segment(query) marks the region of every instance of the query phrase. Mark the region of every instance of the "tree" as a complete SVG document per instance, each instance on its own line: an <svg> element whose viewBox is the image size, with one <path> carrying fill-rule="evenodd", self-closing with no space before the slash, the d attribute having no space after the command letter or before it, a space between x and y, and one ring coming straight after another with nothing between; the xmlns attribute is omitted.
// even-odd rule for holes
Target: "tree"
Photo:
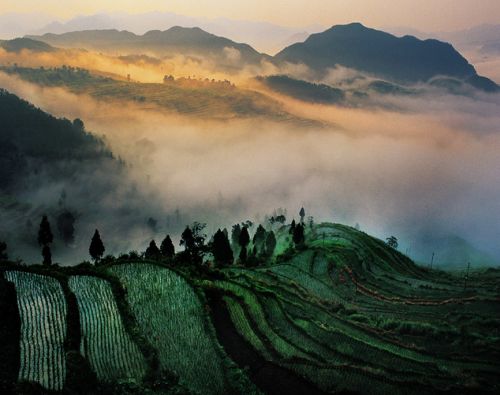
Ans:
<svg viewBox="0 0 500 395"><path fill-rule="evenodd" d="M399 244L398 245L398 240L395 236L391 236L385 240L388 246L392 248L397 249Z"/></svg>
<svg viewBox="0 0 500 395"><path fill-rule="evenodd" d="M275 222L277 222L283 225L286 221L286 216L282 214L283 215L279 215L275 217Z"/></svg>
<svg viewBox="0 0 500 395"><path fill-rule="evenodd" d="M146 259L155 260L159 260L159 259L161 256L160 249L158 249L158 248L155 241L153 240L152 240L149 245L145 252L145 257Z"/></svg>
<svg viewBox="0 0 500 395"><path fill-rule="evenodd" d="M7 251L7 244L4 242L0 242L0 261L7 261L8 259L8 255L6 251Z"/></svg>
<svg viewBox="0 0 500 395"><path fill-rule="evenodd" d="M76 220L73 214L69 211L65 211L57 217L57 227L60 235L62 239L66 245L72 244L74 241L74 230L75 232L74 224Z"/></svg>
<svg viewBox="0 0 500 395"><path fill-rule="evenodd" d="M239 257L242 262L245 263L247 259L247 247L250 242L250 237L248 231L248 229L245 225L241 230L241 232L239 238L239 245L241 249Z"/></svg>
<svg viewBox="0 0 500 395"><path fill-rule="evenodd" d="M253 243L254 247L255 255L263 255L265 251L266 232L265 228L261 225L259 225L253 238Z"/></svg>
<svg viewBox="0 0 500 395"><path fill-rule="evenodd" d="M233 225L231 235L231 239L233 247L239 246L239 240L241 232L241 228L240 224L235 224L237 225Z"/></svg>
<svg viewBox="0 0 500 395"><path fill-rule="evenodd" d="M304 225L304 219L306 214L305 211L304 207L303 206L300 210L299 214L301 219L300 221L302 225L303 223Z"/></svg>
<svg viewBox="0 0 500 395"><path fill-rule="evenodd" d="M190 227L188 226L187 225L185 229L181 235L180 246L184 246L185 250L189 252L193 249L194 249L195 243L193 233Z"/></svg>
<svg viewBox="0 0 500 395"><path fill-rule="evenodd" d="M42 249L43 263L45 265L50 266L52 263L52 256L50 248L48 245L44 245Z"/></svg>
<svg viewBox="0 0 500 395"><path fill-rule="evenodd" d="M175 253L175 248L169 235L168 234L162 242L160 248L161 255L165 258L169 259L174 257Z"/></svg>
<svg viewBox="0 0 500 395"><path fill-rule="evenodd" d="M295 220L293 220L290 226L289 233L290 234L294 235L293 234L294 232L296 227L296 223Z"/></svg>
<svg viewBox="0 0 500 395"><path fill-rule="evenodd" d="M190 258L193 263L201 264L203 260L203 255L207 250L205 243L206 236L203 232L203 229L207 226L204 223L194 222L191 227L187 226L181 236L180 245L185 247L185 251Z"/></svg>
<svg viewBox="0 0 500 395"><path fill-rule="evenodd" d="M304 244L305 240L304 231L304 225L302 224L300 224L296 226L293 234L293 240L296 246L300 246Z"/></svg>
<svg viewBox="0 0 500 395"><path fill-rule="evenodd" d="M265 252L266 256L271 257L274 253L277 243L275 235L273 231L269 231L267 234L266 238L265 247Z"/></svg>
<svg viewBox="0 0 500 395"><path fill-rule="evenodd" d="M40 246L46 246L53 242L53 233L52 235L50 224L46 215L44 215L40 224L38 235L38 242Z"/></svg>
<svg viewBox="0 0 500 395"><path fill-rule="evenodd" d="M224 265L230 265L233 261L233 252L230 245L227 235L222 231L218 229L214 236L212 246L212 252L214 256L214 259L217 264Z"/></svg>
<svg viewBox="0 0 500 395"><path fill-rule="evenodd" d="M89 251L90 255L95 262L96 262L103 256L105 249L104 245L101 239L99 231L96 229L91 241L90 248L89 246Z"/></svg>

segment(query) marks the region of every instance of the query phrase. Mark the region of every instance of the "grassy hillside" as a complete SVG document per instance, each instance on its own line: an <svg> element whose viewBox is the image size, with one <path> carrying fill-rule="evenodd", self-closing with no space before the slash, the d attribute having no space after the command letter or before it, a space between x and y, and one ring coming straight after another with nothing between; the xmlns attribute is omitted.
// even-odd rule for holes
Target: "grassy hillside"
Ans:
<svg viewBox="0 0 500 395"><path fill-rule="evenodd" d="M498 375L500 351L500 271L495 269L471 273L466 283L463 277L422 268L383 242L347 226L326 223L307 227L305 247L290 248L289 226L275 227L278 244L276 255L256 267L232 266L196 268L186 263L121 260L97 267L85 265L74 268L1 266L0 291L12 305L10 282L14 282L21 319L21 337L46 335L39 351L51 356L46 361L55 361L53 344L64 340L68 373L54 369L57 380L46 381L40 376L19 375L19 380L32 381L45 388L60 389L54 383L63 383L66 393L75 383L68 355L80 355L79 367L94 379L94 392L107 391L114 393L166 393L170 391L238 394L258 393L319 394L329 393L398 394L442 393L498 393L500 386ZM51 322L57 322L60 329L46 331L42 326L26 325L32 318L26 313L32 304L29 288L13 278L36 278L38 286L53 290L57 306L67 304L67 314L57 313L58 309L46 310ZM137 360L119 354L133 352L139 356L137 369L123 369L120 376L109 374L109 368ZM2 339L17 328L14 319L12 328L0 327ZM42 360L28 357L28 363L38 370ZM16 361L15 348L7 354ZM89 347L89 340L103 345ZM87 349L94 350L97 359L88 353Z"/></svg>
<svg viewBox="0 0 500 395"><path fill-rule="evenodd" d="M57 87L63 87L76 94L87 94L98 100L109 100L131 101L147 108L153 106L175 113L203 118L223 120L232 119L242 119L254 117L261 117L269 120L291 122L301 125L314 125L318 126L316 121L299 118L284 111L280 103L260 93L253 91L236 87L228 81L197 80L181 78L163 83L141 83L110 78L91 73L87 70L69 67L47 69L43 68L0 67L0 70L18 76L24 80L44 86Z"/></svg>

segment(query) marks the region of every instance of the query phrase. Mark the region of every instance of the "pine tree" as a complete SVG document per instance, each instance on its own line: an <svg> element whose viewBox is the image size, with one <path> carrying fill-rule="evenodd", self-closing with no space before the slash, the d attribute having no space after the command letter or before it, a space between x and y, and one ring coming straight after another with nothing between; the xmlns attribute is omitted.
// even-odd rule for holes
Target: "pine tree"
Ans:
<svg viewBox="0 0 500 395"><path fill-rule="evenodd" d="M245 263L247 259L248 254L247 253L247 247L250 242L250 238L247 227L245 225L241 230L241 232L239 238L239 244L241 249L239 257L240 257L241 262Z"/></svg>
<svg viewBox="0 0 500 395"><path fill-rule="evenodd" d="M146 259L155 260L159 260L159 259L161 256L160 250L158 248L155 241L153 240L152 240L149 245L145 252L145 257Z"/></svg>
<svg viewBox="0 0 500 395"><path fill-rule="evenodd" d="M299 213L301 220L300 219L301 224L304 224L304 219L306 214L305 211L304 207L302 207Z"/></svg>
<svg viewBox="0 0 500 395"><path fill-rule="evenodd" d="M215 234L212 245L212 252L214 256L214 259L217 264L224 265L230 265L233 261L233 252L226 234L219 229Z"/></svg>
<svg viewBox="0 0 500 395"><path fill-rule="evenodd" d="M259 225L253 238L254 251L254 255L261 255L264 253L266 236L266 232L265 228L261 225Z"/></svg>
<svg viewBox="0 0 500 395"><path fill-rule="evenodd" d="M40 246L46 246L53 242L53 235L51 229L50 224L46 215L44 215L40 224L38 235L38 242Z"/></svg>
<svg viewBox="0 0 500 395"><path fill-rule="evenodd" d="M50 266L52 263L52 256L50 248L48 245L44 245L42 249L43 263L45 265Z"/></svg>
<svg viewBox="0 0 500 395"><path fill-rule="evenodd" d="M237 225L233 225L231 235L231 239L233 247L235 247L239 246L239 240L242 228L241 230L241 228L240 224L235 224Z"/></svg>
<svg viewBox="0 0 500 395"><path fill-rule="evenodd" d="M104 245L102 241L98 230L96 229L91 241L90 248L89 246L89 251L90 255L95 262L96 262L103 256L105 249Z"/></svg>
<svg viewBox="0 0 500 395"><path fill-rule="evenodd" d="M181 238L180 245L185 247L185 250L189 252L193 250L195 246L195 239L192 231L190 227L186 225L186 227L182 234L181 233Z"/></svg>
<svg viewBox="0 0 500 395"><path fill-rule="evenodd" d="M161 255L165 258L170 259L174 257L175 253L175 248L169 235L168 234L162 242L160 248Z"/></svg>
<svg viewBox="0 0 500 395"><path fill-rule="evenodd" d="M293 220L290 226L289 233L290 234L292 234L293 236L296 227L296 223L295 220Z"/></svg>
<svg viewBox="0 0 500 395"><path fill-rule="evenodd" d="M277 243L275 235L273 231L271 231L267 233L265 245L265 252L268 257L271 257L274 253Z"/></svg>

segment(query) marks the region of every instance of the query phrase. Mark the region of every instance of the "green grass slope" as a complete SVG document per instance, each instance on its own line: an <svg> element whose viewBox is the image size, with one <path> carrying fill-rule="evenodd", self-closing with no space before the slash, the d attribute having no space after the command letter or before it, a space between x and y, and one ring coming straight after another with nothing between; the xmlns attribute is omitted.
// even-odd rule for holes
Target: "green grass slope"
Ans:
<svg viewBox="0 0 500 395"><path fill-rule="evenodd" d="M15 319L11 329L0 326L1 333L9 333L16 328L11 282L17 293L21 322L21 350L23 338L45 336L40 353L54 355L52 344L61 344L62 339L72 339L72 348L83 360L75 371L84 371L85 361L97 379L95 393L179 393L246 394L252 393L289 394L359 393L364 394L479 394L500 392L500 342L500 270L492 269L472 272L467 280L456 274L423 268L383 242L347 226L325 223L307 227L305 245L299 248L290 246L289 226L273 227L279 244L275 256L257 267L231 266L200 270L184 263L141 261L121 261L98 267L59 268L21 267L14 272L12 264L0 266L7 281L0 281L0 294L7 295L0 308ZM14 348L8 352L14 367L18 351L22 367L26 363L34 368L57 373L58 380L19 375L19 380L38 383L69 394L65 381L60 358L42 359ZM76 309L78 314L64 314L56 308L45 308L46 322L67 322L68 335L63 337L63 330L36 324L40 318L26 313L36 306L50 306L51 299L55 307L66 303L68 311ZM24 277L36 279L36 288L21 283L11 275L22 271ZM44 301L36 302L40 287L47 290ZM76 369L65 352L67 371ZM70 290L74 292L76 300L72 308ZM79 328L80 337L74 335L75 328Z"/></svg>

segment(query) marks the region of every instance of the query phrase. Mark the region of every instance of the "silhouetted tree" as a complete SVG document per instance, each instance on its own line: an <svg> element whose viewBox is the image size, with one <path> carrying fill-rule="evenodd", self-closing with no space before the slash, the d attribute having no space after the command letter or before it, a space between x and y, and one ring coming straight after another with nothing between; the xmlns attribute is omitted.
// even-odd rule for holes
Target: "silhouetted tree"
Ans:
<svg viewBox="0 0 500 395"><path fill-rule="evenodd" d="M399 244L398 245L398 240L395 236L391 236L385 240L388 246L392 248L397 249Z"/></svg>
<svg viewBox="0 0 500 395"><path fill-rule="evenodd" d="M300 246L304 244L305 240L304 229L304 225L302 224L300 224L296 226L293 234L293 240L296 246Z"/></svg>
<svg viewBox="0 0 500 395"><path fill-rule="evenodd" d="M282 224L284 224L286 221L286 216L284 215L279 215L275 217L275 222Z"/></svg>
<svg viewBox="0 0 500 395"><path fill-rule="evenodd" d="M215 234L213 239L212 248L212 252L214 257L215 263L223 265L230 265L233 261L233 253L227 236L224 232L219 229Z"/></svg>
<svg viewBox="0 0 500 395"><path fill-rule="evenodd" d="M161 255L165 258L169 259L174 257L175 253L175 249L171 239L169 235L168 234L162 242L160 248Z"/></svg>
<svg viewBox="0 0 500 395"><path fill-rule="evenodd" d="M7 261L8 259L7 248L7 244L4 242L0 242L0 261Z"/></svg>
<svg viewBox="0 0 500 395"><path fill-rule="evenodd" d="M265 228L261 225L260 224L257 228L255 235L254 233L253 242L255 255L260 255L264 254L266 237L266 232Z"/></svg>
<svg viewBox="0 0 500 395"><path fill-rule="evenodd" d="M187 225L185 229L181 235L180 246L184 246L185 250L189 252L193 249L194 249L195 243L193 233L190 227L188 226Z"/></svg>
<svg viewBox="0 0 500 395"><path fill-rule="evenodd" d="M74 230L75 232L74 224L76 220L73 214L68 211L61 213L57 218L57 227L60 235L62 239L66 245L73 243L74 239Z"/></svg>
<svg viewBox="0 0 500 395"><path fill-rule="evenodd" d="M93 258L96 263L103 256L105 249L104 245L101 239L99 231L96 229L91 241L91 243L89 249L90 256Z"/></svg>
<svg viewBox="0 0 500 395"><path fill-rule="evenodd" d="M304 219L306 214L305 211L304 207L303 206L300 210L299 214L301 219L300 220L301 224L304 224Z"/></svg>
<svg viewBox="0 0 500 395"><path fill-rule="evenodd" d="M233 247L235 247L239 246L239 240L241 232L241 228L240 224L236 224L235 226L234 224L232 228L231 239Z"/></svg>
<svg viewBox="0 0 500 395"><path fill-rule="evenodd" d="M266 256L271 257L274 253L277 243L275 235L273 231L272 231L267 232L267 233L265 245L265 250Z"/></svg>
<svg viewBox="0 0 500 395"><path fill-rule="evenodd" d="M185 247L185 251L190 257L192 262L197 264L201 264L203 260L203 255L207 249L204 243L205 243L206 235L202 232L206 225L198 222L194 222L191 227L187 226L181 236L180 245Z"/></svg>
<svg viewBox="0 0 500 395"><path fill-rule="evenodd" d="M43 263L45 265L50 266L52 263L52 257L50 248L48 245L44 245L42 249Z"/></svg>
<svg viewBox="0 0 500 395"><path fill-rule="evenodd" d="M161 256L160 250L158 248L155 241L153 240L152 240L149 245L145 252L145 258L148 259L155 260L159 260Z"/></svg>
<svg viewBox="0 0 500 395"><path fill-rule="evenodd" d="M293 220L290 226L289 233L290 234L294 235L293 234L294 232L296 227L296 223L295 220Z"/></svg>
<svg viewBox="0 0 500 395"><path fill-rule="evenodd" d="M250 242L250 237L248 231L248 229L245 225L241 230L241 232L239 238L239 244L240 248L241 248L239 257L240 257L241 262L245 263L247 259L248 254L247 253L247 247Z"/></svg>
<svg viewBox="0 0 500 395"><path fill-rule="evenodd" d="M48 245L53 242L53 235L51 229L50 224L46 215L44 215L40 224L38 235L38 241L39 245L44 246Z"/></svg>

